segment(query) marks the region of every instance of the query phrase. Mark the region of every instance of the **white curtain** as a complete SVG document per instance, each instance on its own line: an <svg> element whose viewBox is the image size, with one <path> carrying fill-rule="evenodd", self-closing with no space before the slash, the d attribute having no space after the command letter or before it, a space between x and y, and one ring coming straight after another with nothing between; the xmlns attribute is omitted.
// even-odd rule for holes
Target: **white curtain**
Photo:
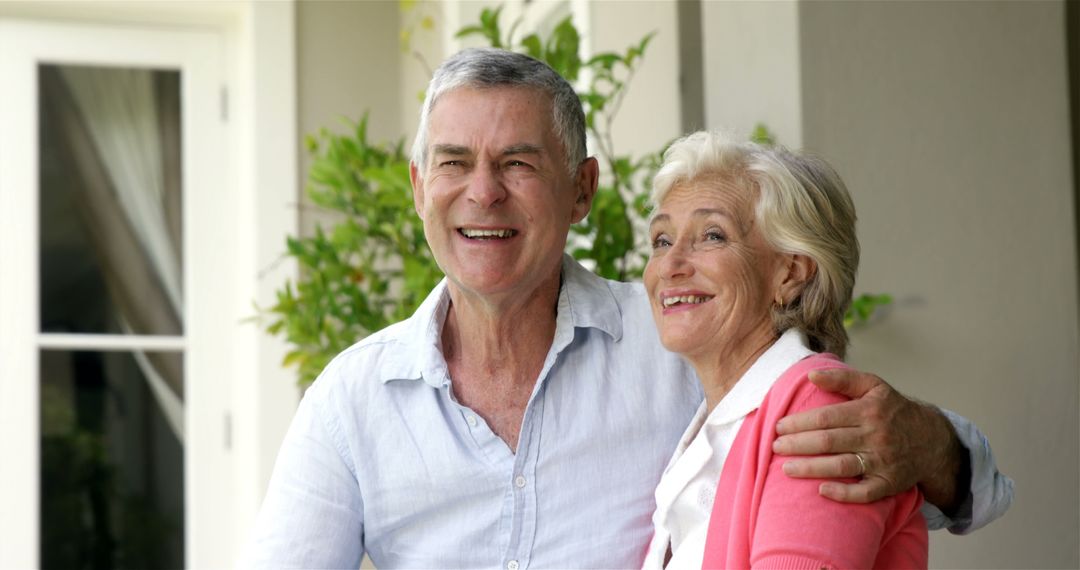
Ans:
<svg viewBox="0 0 1080 570"><path fill-rule="evenodd" d="M165 173L153 75L151 70L113 69L63 66L61 74L103 166L112 182L111 186L124 215L141 245L175 315L184 315L179 248L170 235L165 208ZM183 403L145 353L135 352L135 358L168 424L179 441L183 442ZM128 333L144 331L132 331L127 317L120 315L121 326Z"/></svg>

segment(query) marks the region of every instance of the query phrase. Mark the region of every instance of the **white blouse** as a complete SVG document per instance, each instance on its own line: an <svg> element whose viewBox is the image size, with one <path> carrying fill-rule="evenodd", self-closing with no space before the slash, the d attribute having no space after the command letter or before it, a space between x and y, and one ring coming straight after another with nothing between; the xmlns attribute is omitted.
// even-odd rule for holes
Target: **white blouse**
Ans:
<svg viewBox="0 0 1080 570"><path fill-rule="evenodd" d="M664 561L669 546L673 554L667 568L701 568L708 526L719 477L728 453L746 416L760 406L772 385L788 368L812 353L804 333L791 328L760 356L706 418L706 402L702 403L682 437L655 491L656 509L652 518L655 532L643 567L649 569L664 569Z"/></svg>

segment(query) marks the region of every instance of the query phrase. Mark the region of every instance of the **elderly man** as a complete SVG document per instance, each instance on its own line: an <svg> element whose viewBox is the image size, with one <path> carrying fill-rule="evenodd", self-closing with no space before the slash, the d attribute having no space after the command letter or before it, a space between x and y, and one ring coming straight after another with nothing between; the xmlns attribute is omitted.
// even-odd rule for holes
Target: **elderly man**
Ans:
<svg viewBox="0 0 1080 570"><path fill-rule="evenodd" d="M356 569L365 551L378 567L624 568L640 566L652 532L653 490L680 436L703 397L686 363L660 348L642 286L601 280L562 254L570 226L587 216L597 186L598 162L586 156L584 117L574 89L546 65L525 56L497 50L464 50L435 71L422 111L411 169L415 203L430 246L446 276L411 318L367 338L336 357L306 394L282 448L248 553L250 565ZM861 399L782 421L778 452L793 454L840 453L831 457L791 461L789 475L825 477L864 476L858 484L823 483L822 493L837 500L869 500L920 484L930 501L947 508L952 520L931 506L926 512L930 525L966 532L1001 514L1011 500L1011 482L997 473L984 438L962 418L954 430L938 411L907 401L873 376L820 380Z"/></svg>

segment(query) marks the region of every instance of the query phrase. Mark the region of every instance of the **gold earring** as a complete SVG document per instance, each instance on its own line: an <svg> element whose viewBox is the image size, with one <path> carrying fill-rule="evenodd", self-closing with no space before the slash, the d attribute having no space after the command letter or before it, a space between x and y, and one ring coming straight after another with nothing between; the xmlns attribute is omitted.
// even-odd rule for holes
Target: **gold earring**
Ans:
<svg viewBox="0 0 1080 570"><path fill-rule="evenodd" d="M784 308L784 302L783 297L778 295L776 299L776 302L780 309L781 310L785 309Z"/></svg>

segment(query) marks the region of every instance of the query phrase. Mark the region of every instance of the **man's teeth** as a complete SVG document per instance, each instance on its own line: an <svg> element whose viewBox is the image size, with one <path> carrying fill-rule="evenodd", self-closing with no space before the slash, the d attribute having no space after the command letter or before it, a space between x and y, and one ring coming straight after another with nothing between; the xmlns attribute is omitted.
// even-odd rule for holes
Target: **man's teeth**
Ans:
<svg viewBox="0 0 1080 570"><path fill-rule="evenodd" d="M508 229L492 230L470 229L462 228L460 231L465 237L474 239L479 238L507 238L515 234L514 230Z"/></svg>
<svg viewBox="0 0 1080 570"><path fill-rule="evenodd" d="M678 304L698 304L703 303L711 299L711 296L684 295L686 296L679 296L667 297L663 299L663 306L668 307Z"/></svg>

